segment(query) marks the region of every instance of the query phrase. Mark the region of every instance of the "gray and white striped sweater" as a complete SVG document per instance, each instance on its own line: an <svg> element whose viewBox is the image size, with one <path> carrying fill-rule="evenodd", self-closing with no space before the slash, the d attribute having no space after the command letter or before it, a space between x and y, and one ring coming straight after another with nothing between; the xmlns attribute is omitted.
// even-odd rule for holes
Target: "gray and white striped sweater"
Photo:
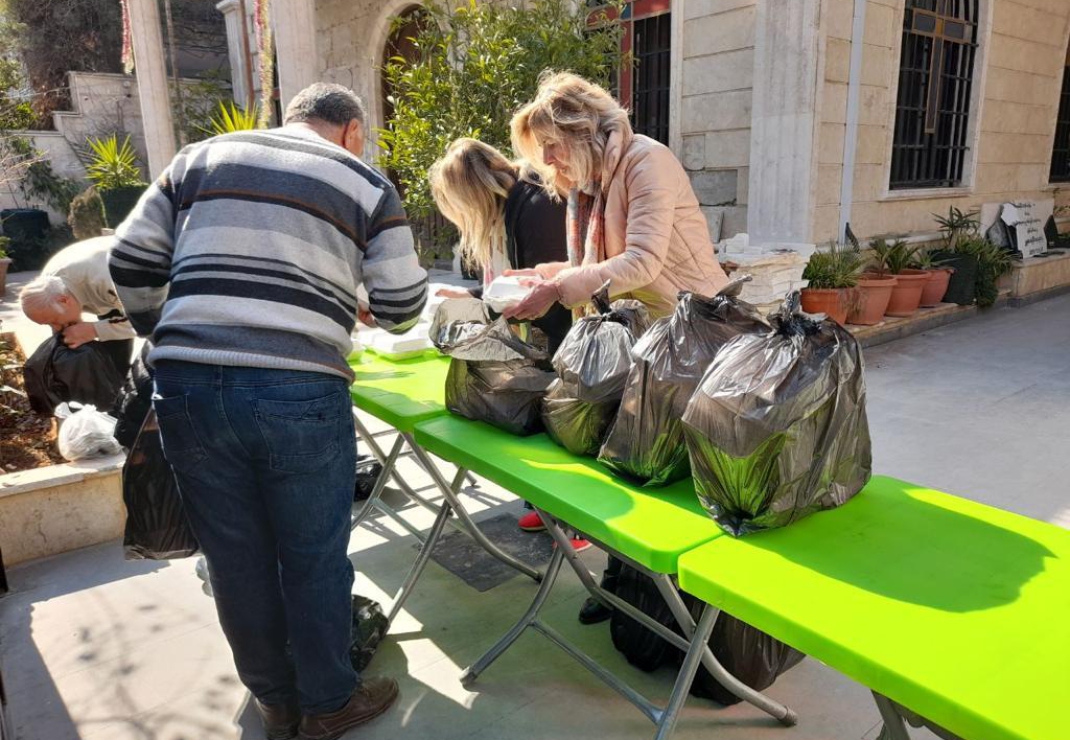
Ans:
<svg viewBox="0 0 1070 740"><path fill-rule="evenodd" d="M149 359L325 372L352 379L346 359L352 348L351 336L358 308L357 287L363 282L369 295L371 312L381 327L398 334L414 326L426 300L427 278L416 257L412 234L396 190L388 180L348 152L300 126L273 130L230 134L186 147L142 198L133 212L118 228L109 263L111 275L131 323L140 335L152 334L155 347Z"/></svg>

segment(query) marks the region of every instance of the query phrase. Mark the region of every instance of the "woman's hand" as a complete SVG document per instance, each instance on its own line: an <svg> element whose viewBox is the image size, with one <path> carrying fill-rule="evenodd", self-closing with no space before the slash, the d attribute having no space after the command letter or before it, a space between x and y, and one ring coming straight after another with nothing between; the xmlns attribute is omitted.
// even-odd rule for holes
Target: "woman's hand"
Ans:
<svg viewBox="0 0 1070 740"><path fill-rule="evenodd" d="M521 301L505 310L502 315L509 319L514 319L524 321L534 320L544 315L561 297L557 286L553 281L544 281L537 278L530 278L522 282L532 285L532 291Z"/></svg>
<svg viewBox="0 0 1070 740"><path fill-rule="evenodd" d="M511 277L521 277L538 278L539 274L537 270L533 268L526 269L505 269L502 276Z"/></svg>
<svg viewBox="0 0 1070 740"><path fill-rule="evenodd" d="M473 298L472 293L466 289L458 288L441 288L434 293L436 297L451 299L458 299Z"/></svg>

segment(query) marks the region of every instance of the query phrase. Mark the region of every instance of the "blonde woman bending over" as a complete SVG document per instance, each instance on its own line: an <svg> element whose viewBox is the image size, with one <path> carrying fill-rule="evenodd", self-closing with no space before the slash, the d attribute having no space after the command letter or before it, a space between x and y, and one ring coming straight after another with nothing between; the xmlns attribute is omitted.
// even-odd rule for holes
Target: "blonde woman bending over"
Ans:
<svg viewBox="0 0 1070 740"><path fill-rule="evenodd" d="M524 159L537 164L545 182L567 183L569 190L567 225L568 261L546 262L520 274L529 275L535 290L505 315L522 320L541 316L556 302L570 308L582 306L603 282L610 280L613 297L630 297L645 303L654 316L670 314L682 289L710 296L728 282L717 260L704 217L683 166L667 147L645 136L633 133L625 110L603 88L571 73L555 73L544 78L533 101L517 111L511 122L513 147Z"/></svg>
<svg viewBox="0 0 1070 740"><path fill-rule="evenodd" d="M472 138L461 138L451 144L443 157L434 163L429 174L432 194L442 214L457 227L460 235L459 251L462 260L468 265L483 270L483 287L510 268L532 268L541 263L555 262L567 259L565 232L565 202L551 196L542 185L536 172L511 162L495 148ZM555 352L571 325L571 315L563 308L559 307L540 316L532 323L546 334L551 354ZM439 293L448 297L479 296L482 288L471 291L448 289Z"/></svg>

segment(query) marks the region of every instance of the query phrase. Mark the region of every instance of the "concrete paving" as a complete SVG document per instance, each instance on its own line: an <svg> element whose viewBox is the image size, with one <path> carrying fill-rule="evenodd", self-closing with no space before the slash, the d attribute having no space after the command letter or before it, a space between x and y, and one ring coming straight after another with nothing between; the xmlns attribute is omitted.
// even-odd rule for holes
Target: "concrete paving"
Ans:
<svg viewBox="0 0 1070 740"><path fill-rule="evenodd" d="M248 740L262 737L246 691L238 682L212 606L190 562L124 562L118 542L22 566L8 573L14 591L0 601L0 643L11 714L19 740ZM865 352L876 470L1070 527L1066 456L1070 438L1070 296L1015 309L1004 309ZM388 714L347 737L423 739L650 738L653 729L637 711L540 637L528 634L468 691L459 686L459 673L520 615L536 586L520 576L480 594L433 562L368 672L400 677L402 698ZM745 704L726 709L696 699L689 702L675 737L683 740L715 737L726 740L876 740L878 715L865 689L810 659L783 676L768 693L798 710L800 725L785 730ZM351 545L358 592L386 603L404 575L416 541L390 522L378 519L354 535ZM659 702L668 697L672 675L666 670L647 675L629 667L612 646L606 626L582 627L574 618L583 596L578 580L566 572L546 609L546 620ZM481 502L471 507L483 517L520 509L514 497L484 481ZM430 482L407 460L402 470L416 486ZM593 570L601 568L601 555L592 549L582 556ZM429 527L430 516L414 511L414 521Z"/></svg>

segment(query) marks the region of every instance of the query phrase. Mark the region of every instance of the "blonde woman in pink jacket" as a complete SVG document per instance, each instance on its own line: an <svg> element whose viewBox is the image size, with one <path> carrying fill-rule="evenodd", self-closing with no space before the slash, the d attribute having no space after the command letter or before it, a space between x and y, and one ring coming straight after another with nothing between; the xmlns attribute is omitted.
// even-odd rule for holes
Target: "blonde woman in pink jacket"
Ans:
<svg viewBox="0 0 1070 740"><path fill-rule="evenodd" d="M706 222L684 168L667 147L647 137L633 133L625 110L603 88L571 73L553 73L543 79L534 100L516 112L511 123L514 151L541 170L543 183L566 183L570 189L568 215L568 262L543 263L532 270L512 271L527 276L533 291L506 315L525 321L539 317L557 302L575 310L585 306L594 292L608 279L614 297L629 297L643 302L655 317L671 314L680 290L712 295L729 281L718 263Z"/></svg>
<svg viewBox="0 0 1070 740"><path fill-rule="evenodd" d="M594 292L608 280L613 298L624 297L640 300L656 318L673 311L680 290L711 296L729 282L717 259L704 216L683 167L666 146L632 131L626 111L603 88L571 73L555 73L543 78L534 100L516 112L511 123L513 147L516 153L540 169L543 182L568 187L567 239L568 261L539 264L534 269L506 271L527 276L532 292L504 315L527 321L543 316L556 302L581 312ZM590 597L580 611L579 620L587 625L609 618L609 609ZM602 579L602 587L614 591L622 563L612 557Z"/></svg>

